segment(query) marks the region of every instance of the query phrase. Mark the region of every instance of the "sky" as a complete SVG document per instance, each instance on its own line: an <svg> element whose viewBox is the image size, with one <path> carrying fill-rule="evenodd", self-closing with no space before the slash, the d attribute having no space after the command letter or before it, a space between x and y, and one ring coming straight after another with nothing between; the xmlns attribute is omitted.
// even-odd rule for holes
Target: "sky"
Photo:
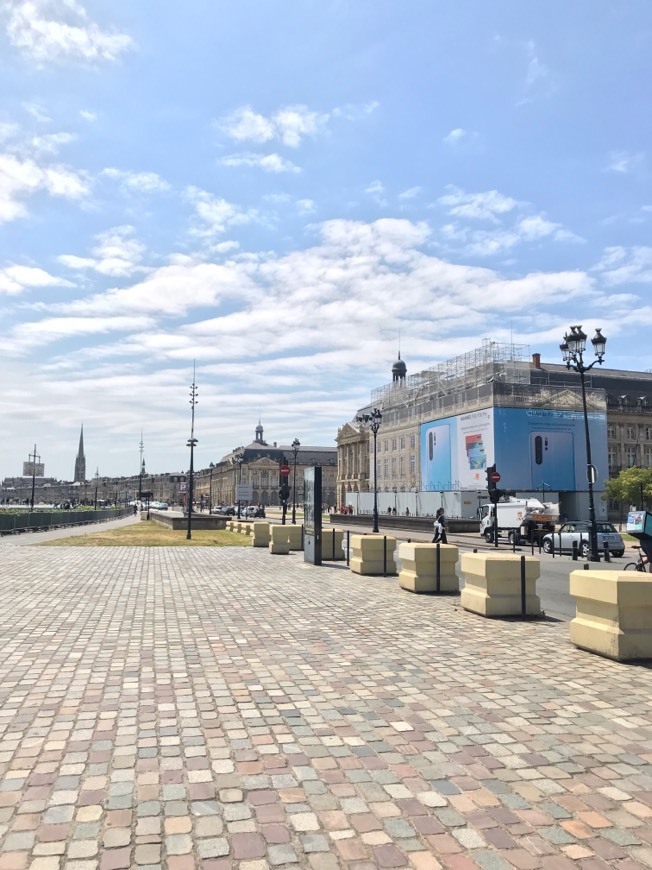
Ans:
<svg viewBox="0 0 652 870"><path fill-rule="evenodd" d="M197 383L195 468L204 467L251 440L260 419L267 442L335 445L337 430L387 381L399 349L410 374L480 346L484 338L526 346L549 362L561 362L558 346L571 323L607 335L607 367L652 370L652 253L651 128L652 4L647 0L547 0L186 0L0 0L0 477L19 475L35 444L48 476L71 480L83 423L88 476L138 474L141 436L148 472L183 471L189 467L190 384Z"/></svg>

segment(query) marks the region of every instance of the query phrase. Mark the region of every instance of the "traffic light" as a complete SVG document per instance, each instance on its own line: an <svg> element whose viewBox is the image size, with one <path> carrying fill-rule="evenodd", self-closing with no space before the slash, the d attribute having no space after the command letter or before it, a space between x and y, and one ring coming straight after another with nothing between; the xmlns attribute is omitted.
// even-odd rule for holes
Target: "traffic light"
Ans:
<svg viewBox="0 0 652 870"><path fill-rule="evenodd" d="M290 494L290 488L287 482L286 482L281 485L279 492L279 498L282 503L286 502L289 498Z"/></svg>
<svg viewBox="0 0 652 870"><path fill-rule="evenodd" d="M495 462L492 466L488 466L486 470L487 489L490 495L496 490L497 486L496 481L493 479L496 471L496 466Z"/></svg>

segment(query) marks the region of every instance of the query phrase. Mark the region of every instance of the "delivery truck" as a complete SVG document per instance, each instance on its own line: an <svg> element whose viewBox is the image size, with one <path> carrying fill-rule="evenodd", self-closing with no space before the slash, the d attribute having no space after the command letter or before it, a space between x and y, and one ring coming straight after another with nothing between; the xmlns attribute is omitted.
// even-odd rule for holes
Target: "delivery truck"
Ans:
<svg viewBox="0 0 652 870"><path fill-rule="evenodd" d="M539 537L554 530L559 517L559 504L541 502L535 498L520 499L515 497L496 503L487 503L480 507L480 534L489 542L493 541L496 527L498 532L498 537L506 536L509 541L517 545L523 543L538 542Z"/></svg>

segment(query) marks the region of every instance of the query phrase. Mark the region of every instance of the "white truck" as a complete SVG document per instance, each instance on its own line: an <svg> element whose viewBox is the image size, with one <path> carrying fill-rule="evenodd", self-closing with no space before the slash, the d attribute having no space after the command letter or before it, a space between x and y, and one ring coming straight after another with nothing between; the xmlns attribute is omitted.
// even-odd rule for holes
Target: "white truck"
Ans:
<svg viewBox="0 0 652 870"><path fill-rule="evenodd" d="M498 536L506 535L510 543L520 544L524 541L534 541L538 535L554 531L559 515L559 505L551 503L544 503L535 498L519 499L511 496L507 501L500 501L496 505L489 503L482 505L480 511L480 534L489 542L494 541L494 529L497 524Z"/></svg>

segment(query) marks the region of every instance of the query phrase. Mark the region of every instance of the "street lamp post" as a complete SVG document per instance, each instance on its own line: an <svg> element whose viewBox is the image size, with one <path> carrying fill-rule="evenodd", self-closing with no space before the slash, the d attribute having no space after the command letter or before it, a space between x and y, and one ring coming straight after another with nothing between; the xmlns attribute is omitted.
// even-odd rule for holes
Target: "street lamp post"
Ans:
<svg viewBox="0 0 652 870"><path fill-rule="evenodd" d="M244 455L240 454L236 454L234 457L234 461L235 461L238 467L238 489L241 484L242 469L242 465L244 461ZM241 515L241 501L239 497L237 499L237 518L240 519ZM239 496L239 491L235 494Z"/></svg>
<svg viewBox="0 0 652 870"><path fill-rule="evenodd" d="M145 465L144 467L144 462L143 453L144 449L143 434L141 429L141 438L139 446L140 458L139 483L138 502L139 500L139 510L142 506L142 481Z"/></svg>
<svg viewBox="0 0 652 870"><path fill-rule="evenodd" d="M34 511L35 491L35 487L36 465L37 459L40 460L40 456L37 452L35 443L33 454L30 454L28 458L32 460L32 481L31 488L30 511Z"/></svg>
<svg viewBox="0 0 652 870"><path fill-rule="evenodd" d="M190 448L190 462L187 511L187 540L191 540L192 534L192 519L194 488L194 448L198 441L194 436L195 407L197 403L197 395L198 391L195 381L195 366L193 366L193 380L190 391L191 419L191 433L187 443Z"/></svg>
<svg viewBox="0 0 652 870"><path fill-rule="evenodd" d="M366 426L371 430L373 437L373 490L374 494L373 507L373 520L372 531L376 533L379 531L378 520L377 481L377 434L382 421L382 413L378 408L374 408L370 413L364 413L355 419Z"/></svg>
<svg viewBox="0 0 652 870"><path fill-rule="evenodd" d="M291 446L293 454L293 494L292 517L292 525L296 524L296 479L297 457L300 446L301 446L299 441L296 437L292 442Z"/></svg>
<svg viewBox="0 0 652 870"><path fill-rule="evenodd" d="M589 525L590 547L589 562L600 562L600 556L598 546L597 529L593 487L596 480L596 471L592 463L586 395L585 374L597 363L602 364L605 352L606 338L602 334L600 329L596 329L596 334L591 340L597 358L589 365L584 364L583 355L586 345L587 336L582 330L580 325L570 326L570 333L566 334L560 347L562 357L568 368L579 373L582 396L587 462L587 478L589 497Z"/></svg>
<svg viewBox="0 0 652 870"><path fill-rule="evenodd" d="M210 468L209 479L209 515L212 515L212 487L213 467L213 463L210 463L209 470Z"/></svg>

